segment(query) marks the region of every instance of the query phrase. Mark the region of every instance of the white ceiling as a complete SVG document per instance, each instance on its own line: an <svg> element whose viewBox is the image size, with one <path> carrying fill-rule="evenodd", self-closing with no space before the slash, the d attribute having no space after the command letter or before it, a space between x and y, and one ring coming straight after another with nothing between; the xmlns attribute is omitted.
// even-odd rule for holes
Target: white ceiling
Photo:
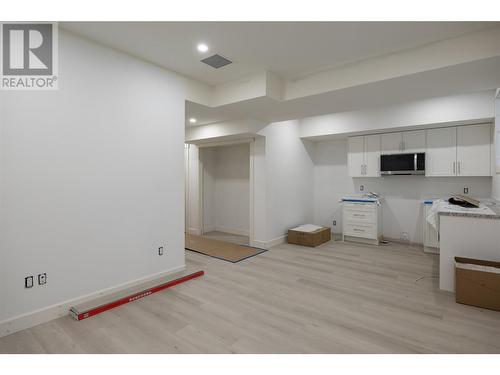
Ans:
<svg viewBox="0 0 500 375"><path fill-rule="evenodd" d="M286 101L277 101L265 96L217 107L207 107L197 103L186 102L186 117L196 117L198 121L195 126L238 119L251 118L267 123L340 112L381 107L433 97L462 94L476 91L493 90L500 86L500 57L491 58L452 66L372 83ZM185 126L193 126L187 120Z"/></svg>
<svg viewBox="0 0 500 375"><path fill-rule="evenodd" d="M211 84L222 84L268 70L283 78L291 79L325 69L441 40L493 26L495 23L474 22L272 22L62 22L61 27L136 56L187 76ZM231 65L216 70L198 61L214 53L219 53L233 61ZM209 51L203 54L196 51L196 46L200 41L209 45Z"/></svg>

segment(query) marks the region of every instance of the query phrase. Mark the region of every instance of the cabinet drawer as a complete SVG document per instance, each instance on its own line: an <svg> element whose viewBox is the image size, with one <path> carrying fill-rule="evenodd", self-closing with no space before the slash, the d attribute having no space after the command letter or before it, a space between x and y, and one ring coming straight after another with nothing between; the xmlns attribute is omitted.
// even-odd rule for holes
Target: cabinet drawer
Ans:
<svg viewBox="0 0 500 375"><path fill-rule="evenodd" d="M377 206L373 203L351 202L344 202L343 204L343 208L346 209L368 212L373 212L375 211Z"/></svg>
<svg viewBox="0 0 500 375"><path fill-rule="evenodd" d="M344 223L344 235L351 236L367 238L376 239L377 237L377 232L375 224L360 224L348 223Z"/></svg>
<svg viewBox="0 0 500 375"><path fill-rule="evenodd" d="M355 208L349 208L344 208L344 215L343 219L347 222L364 223L376 223L376 211L372 209L370 210L359 210Z"/></svg>

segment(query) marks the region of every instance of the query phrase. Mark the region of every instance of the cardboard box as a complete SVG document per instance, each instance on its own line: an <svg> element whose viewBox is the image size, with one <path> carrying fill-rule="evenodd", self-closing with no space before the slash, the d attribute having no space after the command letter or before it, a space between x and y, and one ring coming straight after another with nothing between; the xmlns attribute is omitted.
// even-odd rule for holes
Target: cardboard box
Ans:
<svg viewBox="0 0 500 375"><path fill-rule="evenodd" d="M459 303L500 311L500 262L487 261L483 260L455 257L455 266L456 302Z"/></svg>
<svg viewBox="0 0 500 375"><path fill-rule="evenodd" d="M319 245L327 242L331 240L331 232L330 228L325 227L321 227L321 228L311 232L299 231L292 229L288 230L288 243L300 245L304 246L315 247Z"/></svg>

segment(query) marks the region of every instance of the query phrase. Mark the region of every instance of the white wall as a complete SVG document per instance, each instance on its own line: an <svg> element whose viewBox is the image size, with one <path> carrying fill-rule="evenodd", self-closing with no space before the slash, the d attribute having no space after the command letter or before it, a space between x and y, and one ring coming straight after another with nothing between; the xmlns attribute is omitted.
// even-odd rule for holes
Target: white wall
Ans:
<svg viewBox="0 0 500 375"><path fill-rule="evenodd" d="M250 237L250 245L258 247L267 247L267 224L268 220L267 213L267 182L266 159L266 137L258 137L250 144L251 150L251 178L253 174L253 193L250 197L253 210L253 239Z"/></svg>
<svg viewBox="0 0 500 375"><path fill-rule="evenodd" d="M266 137L265 152L267 220L267 241L276 242L283 239L288 229L309 222L313 219L313 167L311 155L312 151L312 144L299 138L299 120L294 120L271 124L258 133ZM256 167L256 174L260 172Z"/></svg>
<svg viewBox="0 0 500 375"><path fill-rule="evenodd" d="M466 122L481 120L488 120L494 117L494 90L487 90L478 92L459 95L432 98L404 103L397 105L366 109L357 111L334 113L328 115L306 118L301 120L301 137L315 137L352 134L358 132L384 131L390 129L441 124Z"/></svg>
<svg viewBox="0 0 500 375"><path fill-rule="evenodd" d="M61 30L59 44L60 90L48 92L0 92L0 205L0 253L1 295L0 322L110 287L184 266L184 210L183 161L185 88L182 79L175 74L80 38ZM47 272L47 285L24 289L24 277ZM158 257L158 248L165 245L165 256Z"/></svg>
<svg viewBox="0 0 500 375"><path fill-rule="evenodd" d="M204 232L216 230L231 233L245 235L249 235L250 197L250 147L248 143L233 145L201 148L203 167L203 196Z"/></svg>
<svg viewBox="0 0 500 375"><path fill-rule="evenodd" d="M216 229L218 230L235 233L248 234L249 226L250 183L249 179L250 157L248 144L241 144L239 145L226 146L217 148L216 159L216 176L215 199L216 204L215 211Z"/></svg>
<svg viewBox="0 0 500 375"><path fill-rule="evenodd" d="M493 180L492 195L495 199L500 200L500 172L498 175L496 172L496 165L500 166L500 105L500 96L497 96L497 99L495 101L495 115L494 138L494 150L495 148L494 159L495 165L493 169ZM500 95L500 90L497 94Z"/></svg>
<svg viewBox="0 0 500 375"><path fill-rule="evenodd" d="M422 207L421 200L430 197L439 197L454 193L463 193L463 187L469 187L469 195L481 198L489 198L491 194L491 177L451 177L397 176L370 178L353 178L348 176L347 163L347 139L316 143L314 155L314 223L321 225L332 226L332 220L336 220L337 224L332 230L337 233L342 233L342 210L339 201L342 196L360 192L360 185L364 185L364 192L375 191L385 197L385 203L383 207L383 235L388 238L399 239L402 232L407 232L411 242L422 243Z"/></svg>
<svg viewBox="0 0 500 375"><path fill-rule="evenodd" d="M191 145L187 145L187 152L185 152L187 159L185 171L185 179L187 183L185 201L186 210L187 210L185 219L186 225L185 231L190 234L199 235L201 234L201 227L199 211L200 207L200 186L201 180L200 173L199 156L200 150L198 146L190 144Z"/></svg>
<svg viewBox="0 0 500 375"><path fill-rule="evenodd" d="M203 232L207 232L214 231L216 227L216 213L215 209L216 205L216 197L215 193L216 187L217 170L216 159L216 148L208 147L200 148L201 158L203 166L203 186L202 190L203 198L202 205L203 203Z"/></svg>

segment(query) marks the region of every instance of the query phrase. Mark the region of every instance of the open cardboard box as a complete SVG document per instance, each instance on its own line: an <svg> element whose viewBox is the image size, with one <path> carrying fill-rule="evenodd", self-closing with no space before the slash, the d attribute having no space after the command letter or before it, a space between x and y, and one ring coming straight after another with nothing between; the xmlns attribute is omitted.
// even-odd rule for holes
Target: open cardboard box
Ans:
<svg viewBox="0 0 500 375"><path fill-rule="evenodd" d="M500 311L500 262L489 261L483 260L455 257L455 268L456 302L459 303Z"/></svg>

